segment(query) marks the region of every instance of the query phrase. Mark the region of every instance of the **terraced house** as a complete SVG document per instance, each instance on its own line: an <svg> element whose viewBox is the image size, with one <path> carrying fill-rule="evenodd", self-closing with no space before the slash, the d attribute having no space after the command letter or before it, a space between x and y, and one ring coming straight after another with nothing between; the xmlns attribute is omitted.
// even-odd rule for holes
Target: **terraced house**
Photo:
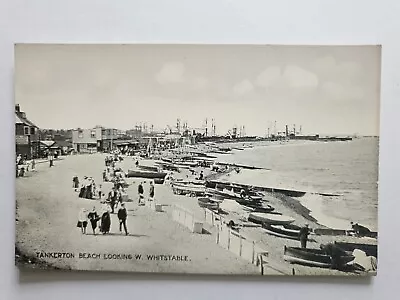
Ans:
<svg viewBox="0 0 400 300"><path fill-rule="evenodd" d="M21 154L23 157L26 156L30 159L37 156L37 147L35 147L35 143L37 143L39 139L39 128L32 122L26 117L26 113L20 110L20 104L15 104L15 129L16 151L17 155Z"/></svg>

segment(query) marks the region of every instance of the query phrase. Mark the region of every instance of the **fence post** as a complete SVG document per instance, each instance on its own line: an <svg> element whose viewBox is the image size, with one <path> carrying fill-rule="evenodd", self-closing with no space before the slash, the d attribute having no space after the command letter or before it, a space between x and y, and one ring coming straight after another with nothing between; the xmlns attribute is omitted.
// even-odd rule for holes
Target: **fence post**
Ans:
<svg viewBox="0 0 400 300"><path fill-rule="evenodd" d="M220 234L220 229L221 228L217 227L217 244L219 244Z"/></svg>
<svg viewBox="0 0 400 300"><path fill-rule="evenodd" d="M254 265L255 253L255 243L256 242L252 241L252 262Z"/></svg>
<svg viewBox="0 0 400 300"><path fill-rule="evenodd" d="M232 230L228 229L228 244L227 245L229 251L230 249L230 239L231 231Z"/></svg>
<svg viewBox="0 0 400 300"><path fill-rule="evenodd" d="M260 257L261 271L261 275L264 275L264 265L263 256L261 253Z"/></svg>
<svg viewBox="0 0 400 300"><path fill-rule="evenodd" d="M240 244L239 251L239 255L241 258L242 254L242 237L243 236L239 235L239 240Z"/></svg>

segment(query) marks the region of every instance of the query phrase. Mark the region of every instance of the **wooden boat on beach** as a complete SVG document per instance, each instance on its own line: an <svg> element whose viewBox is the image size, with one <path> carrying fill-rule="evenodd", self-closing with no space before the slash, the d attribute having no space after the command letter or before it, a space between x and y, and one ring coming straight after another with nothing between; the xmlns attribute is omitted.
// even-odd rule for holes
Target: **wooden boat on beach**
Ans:
<svg viewBox="0 0 400 300"><path fill-rule="evenodd" d="M340 236L345 236L354 235L354 231L352 230L337 229L325 228L318 228L314 230L314 233L317 235L321 235ZM378 234L377 232L372 231L369 233L362 236L373 238L377 238Z"/></svg>
<svg viewBox="0 0 400 300"><path fill-rule="evenodd" d="M140 170L128 170L126 177L134 177L152 179L162 179L164 180L167 174L168 173L162 172L156 172Z"/></svg>
<svg viewBox="0 0 400 300"><path fill-rule="evenodd" d="M327 268L331 267L332 264L331 257L322 250L318 249L301 248L295 247L290 247L284 246L284 260L293 263L301 264L303 265ZM340 257L340 266L345 266L350 262L354 260L355 256L348 254L350 255L344 255Z"/></svg>
<svg viewBox="0 0 400 300"><path fill-rule="evenodd" d="M197 199L198 201L199 206L203 208L207 208L211 210L217 210L219 209L219 205L221 202L221 201L206 197L201 197Z"/></svg>
<svg viewBox="0 0 400 300"><path fill-rule="evenodd" d="M247 208L253 212L268 213L270 213L274 211L276 209L270 205L265 204L261 203L249 203L243 204L237 201L240 204L244 207Z"/></svg>
<svg viewBox="0 0 400 300"><path fill-rule="evenodd" d="M223 187L234 186L239 187L237 188L248 189L272 193L277 193L296 198L299 197L303 197L306 193L305 191L301 191L286 189L258 186L254 186L246 184L234 183L215 180L211 180L207 181L206 186L210 188L214 188L217 186Z"/></svg>
<svg viewBox="0 0 400 300"><path fill-rule="evenodd" d="M377 258L378 254L378 246L375 244L356 243L340 242L336 242L335 240L335 245L344 250L344 251L348 251L352 252L356 249L362 250L362 251L366 253L367 256L373 256Z"/></svg>
<svg viewBox="0 0 400 300"><path fill-rule="evenodd" d="M262 201L263 195L261 195L255 192L248 192L247 195L248 197L245 198L241 197L240 192L235 192L232 188L230 189L225 189L221 190L213 188L207 188L206 193L207 191L207 194L215 196L216 198L223 199L230 199L248 201L248 202L253 201Z"/></svg>
<svg viewBox="0 0 400 300"><path fill-rule="evenodd" d="M205 181L203 180L187 180L181 179L177 179L173 181L176 183L183 184L185 184L200 185L204 187L205 189Z"/></svg>
<svg viewBox="0 0 400 300"><path fill-rule="evenodd" d="M254 223L262 224L265 223L278 225L287 224L293 223L296 220L293 218L288 216L275 214L267 213L261 213L255 212L257 213L250 213L248 220Z"/></svg>
<svg viewBox="0 0 400 300"><path fill-rule="evenodd" d="M179 170L180 170L178 166L177 166L172 163L161 161L157 161L156 164L159 165L162 169L166 170L179 172Z"/></svg>
<svg viewBox="0 0 400 300"><path fill-rule="evenodd" d="M157 172L159 171L159 167L155 166L142 165L138 165L138 168L142 170L148 171Z"/></svg>
<svg viewBox="0 0 400 300"><path fill-rule="evenodd" d="M182 195L186 195L188 194L192 196L204 196L205 194L205 187L201 185L195 184L189 184L185 183L173 182L172 185L172 189L175 194Z"/></svg>
<svg viewBox="0 0 400 300"><path fill-rule="evenodd" d="M264 222L262 226L268 234L284 238L290 239L299 240L299 235L301 227L300 227L296 225L289 224L281 225L276 225L265 223Z"/></svg>

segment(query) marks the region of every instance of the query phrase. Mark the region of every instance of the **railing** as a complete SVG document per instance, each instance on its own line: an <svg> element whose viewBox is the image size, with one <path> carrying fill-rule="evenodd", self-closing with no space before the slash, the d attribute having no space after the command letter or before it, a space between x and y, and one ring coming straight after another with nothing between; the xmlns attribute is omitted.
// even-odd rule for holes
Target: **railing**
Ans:
<svg viewBox="0 0 400 300"><path fill-rule="evenodd" d="M173 205L172 210L172 219L177 222L186 227L190 230L195 233L202 233L203 231L203 222L196 219L193 213L186 209L182 207L177 205Z"/></svg>
<svg viewBox="0 0 400 300"><path fill-rule="evenodd" d="M260 271L261 275L270 274L295 275L295 271L294 268L284 268L281 266L275 266L272 260L268 260L268 252L261 248L255 241L232 229L227 226L225 218L214 212L208 209L204 209L204 214L205 222L210 225L215 227L217 229L216 238L216 243L225 249L235 254L248 262L260 267Z"/></svg>

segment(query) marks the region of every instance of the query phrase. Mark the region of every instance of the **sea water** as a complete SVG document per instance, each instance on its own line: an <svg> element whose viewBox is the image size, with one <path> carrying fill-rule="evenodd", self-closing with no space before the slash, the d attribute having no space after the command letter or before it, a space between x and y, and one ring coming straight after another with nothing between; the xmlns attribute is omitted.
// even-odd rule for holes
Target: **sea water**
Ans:
<svg viewBox="0 0 400 300"><path fill-rule="evenodd" d="M314 141L264 142L252 143L254 147L243 150L233 150L233 154L224 154L218 155L218 161L256 166L266 168L271 170L242 170L238 175L234 172L229 175L229 180L234 182L269 187L298 190L307 192L305 196L297 198L302 204L311 210L311 214L321 224L332 228L349 229L351 221L366 225L373 230L377 230L378 184L378 152L379 138L358 138L351 141L318 142ZM323 196L318 193L327 193L336 194L339 196Z"/></svg>

